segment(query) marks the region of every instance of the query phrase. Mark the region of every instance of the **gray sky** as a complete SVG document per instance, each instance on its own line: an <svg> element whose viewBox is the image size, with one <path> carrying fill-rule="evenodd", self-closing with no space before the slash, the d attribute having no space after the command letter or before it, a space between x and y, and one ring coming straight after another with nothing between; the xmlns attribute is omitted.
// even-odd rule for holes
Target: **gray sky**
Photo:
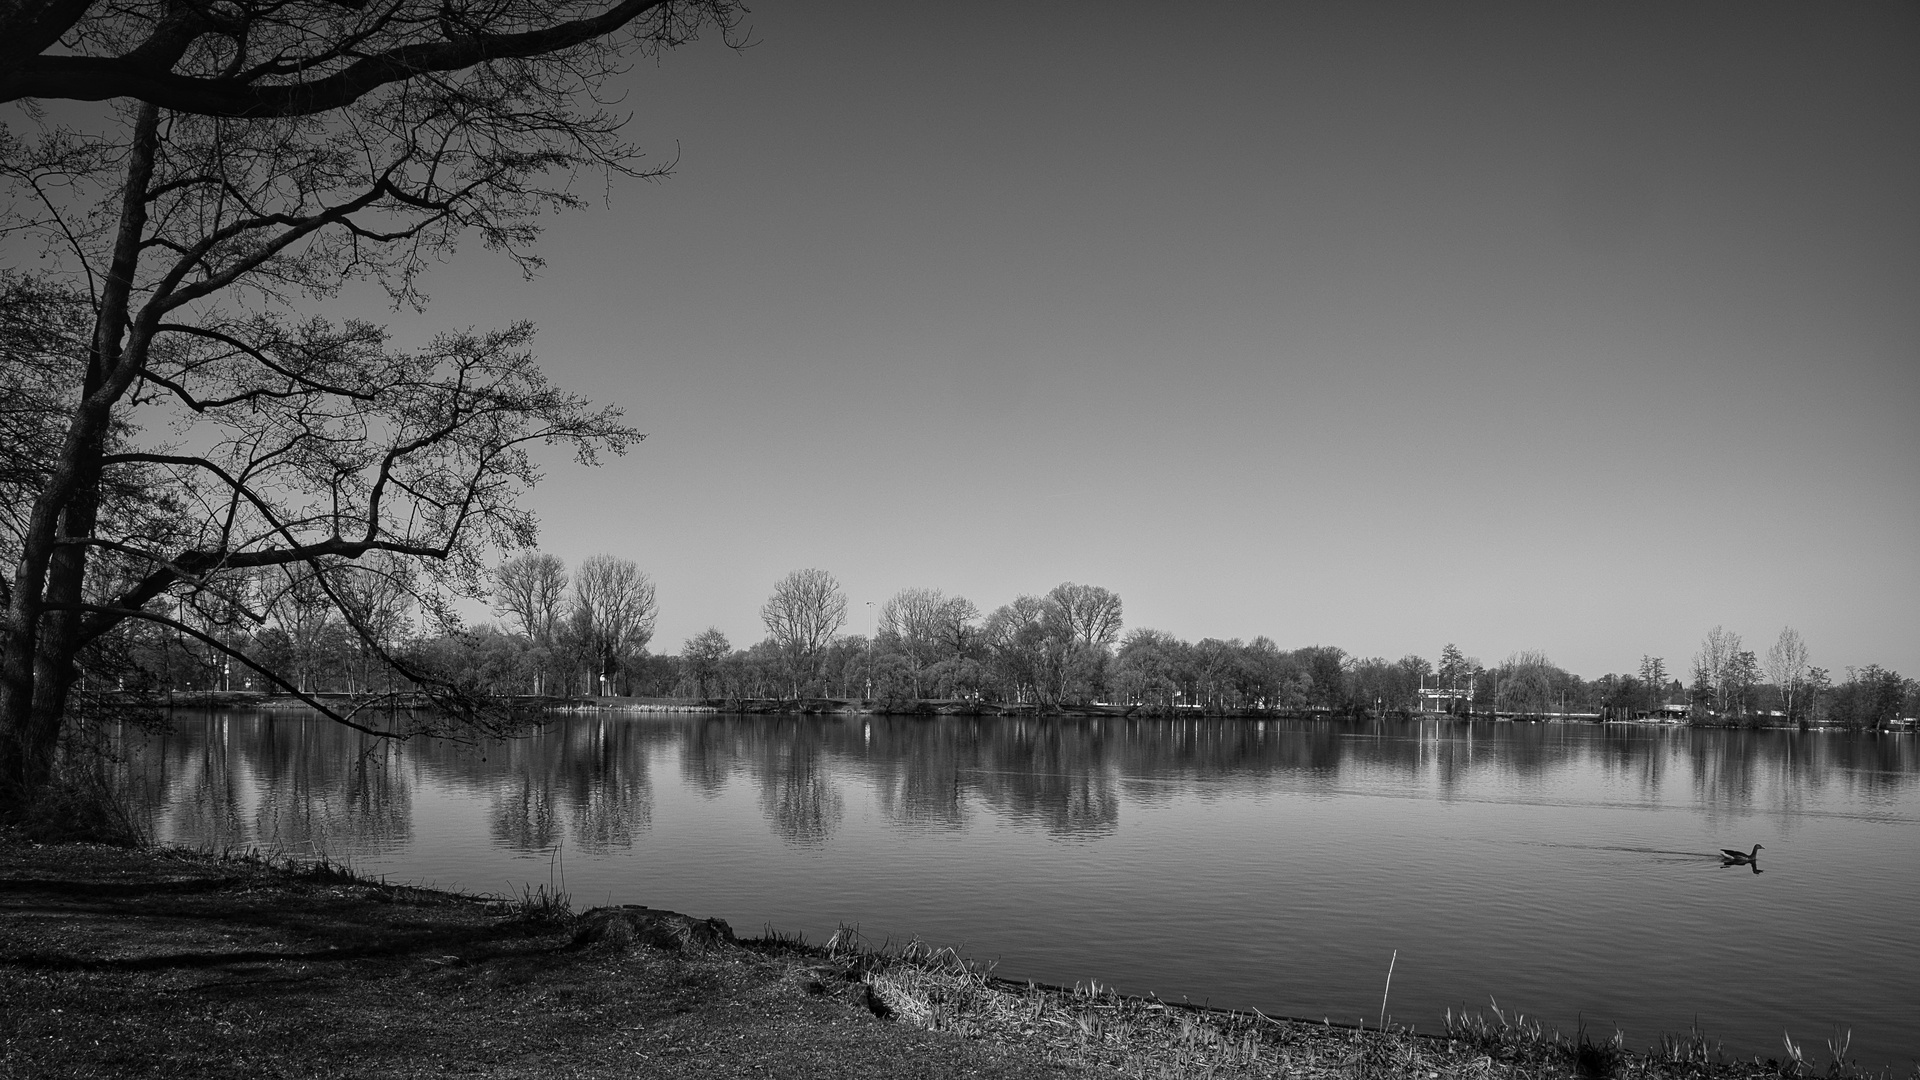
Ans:
<svg viewBox="0 0 1920 1080"><path fill-rule="evenodd" d="M674 176L612 187L604 206L555 219L541 248L551 267L531 284L476 247L433 278L435 325L538 321L540 350L557 379L625 408L649 440L595 472L557 465L536 495L547 551L633 557L659 581L659 651L713 623L741 646L762 636L757 606L787 570L819 565L846 584L858 633L871 628L864 602L925 584L992 606L1073 579L1120 592L1128 626L1431 657L1449 640L1488 663L1530 647L1589 677L1662 654L1677 671L1715 623L1740 632L1760 652L1790 623L1825 667L1876 662L1920 675L1920 9L1912 4L923 4L763 1L751 13L756 46L738 53L703 41L623 79L633 133Z"/></svg>

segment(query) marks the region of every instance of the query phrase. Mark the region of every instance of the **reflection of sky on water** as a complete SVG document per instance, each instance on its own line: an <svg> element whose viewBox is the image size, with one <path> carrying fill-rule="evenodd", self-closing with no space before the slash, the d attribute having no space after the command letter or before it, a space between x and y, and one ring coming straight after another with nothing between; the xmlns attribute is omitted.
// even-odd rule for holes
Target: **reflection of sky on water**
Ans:
<svg viewBox="0 0 1920 1080"><path fill-rule="evenodd" d="M211 847L262 846L324 854L396 878L501 893L552 883L580 903L642 902L726 918L749 934L770 925L822 938L844 920L876 939L914 935L1002 961L1005 973L1068 982L1082 978L1300 1015L1355 1017L1376 1005L1385 956L1400 950L1393 1005L1403 1019L1431 1028L1442 1010L1497 999L1560 1024L1623 1025L1638 1043L1700 1016L1710 1035L1766 1053L1782 1029L1816 1035L1830 1019L1851 1025L1865 1054L1920 1053L1902 1002L1920 1001L1920 949L1902 914L1920 888L1920 754L1912 737L1569 726L1363 723L571 717L538 736L501 745L386 744L319 722L283 715L195 718L131 746L146 804L163 838ZM1762 875L1721 872L1714 850L1763 842Z"/></svg>

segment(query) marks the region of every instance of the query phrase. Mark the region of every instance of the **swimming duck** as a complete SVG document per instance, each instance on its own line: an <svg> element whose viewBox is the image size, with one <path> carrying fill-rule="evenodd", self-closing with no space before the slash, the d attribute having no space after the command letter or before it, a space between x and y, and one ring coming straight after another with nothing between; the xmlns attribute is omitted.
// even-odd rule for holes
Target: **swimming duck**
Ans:
<svg viewBox="0 0 1920 1080"><path fill-rule="evenodd" d="M1721 849L1721 856L1725 862L1736 865L1757 863L1757 852L1763 849L1763 845L1755 844L1750 852L1745 852L1735 849Z"/></svg>

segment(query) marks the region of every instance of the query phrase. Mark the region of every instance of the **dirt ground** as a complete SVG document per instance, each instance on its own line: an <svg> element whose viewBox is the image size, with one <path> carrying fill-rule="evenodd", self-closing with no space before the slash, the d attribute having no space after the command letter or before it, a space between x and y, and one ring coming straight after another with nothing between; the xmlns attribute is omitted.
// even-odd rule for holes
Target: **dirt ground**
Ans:
<svg viewBox="0 0 1920 1080"><path fill-rule="evenodd" d="M811 955L793 950L574 947L572 922L447 894L363 883L334 872L300 873L261 864L85 845L38 846L0 842L0 1077L692 1077L1035 1077L1079 1074L1081 1070L1021 1058L1001 1047L907 1027L876 1015L865 984Z"/></svg>

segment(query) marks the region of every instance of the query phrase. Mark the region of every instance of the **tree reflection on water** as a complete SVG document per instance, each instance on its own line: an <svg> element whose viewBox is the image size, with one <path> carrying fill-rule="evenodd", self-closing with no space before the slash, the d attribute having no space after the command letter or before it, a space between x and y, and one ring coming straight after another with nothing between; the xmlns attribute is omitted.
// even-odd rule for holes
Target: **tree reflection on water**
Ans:
<svg viewBox="0 0 1920 1080"><path fill-rule="evenodd" d="M1192 791L1207 799L1224 782L1278 778L1297 790L1334 792L1359 785L1447 799L1489 779L1534 786L1584 772L1636 787L1652 802L1677 781L1708 811L1754 807L1789 812L1830 784L1860 796L1913 784L1920 765L1912 737L1809 732L1372 721L825 717L565 718L526 738L477 746L441 741L390 743L299 713L178 714L169 728L123 733L120 771L129 804L157 835L214 849L257 847L343 858L404 845L412 835L415 787L425 782L485 798L487 834L501 847L531 853L565 842L591 853L630 849L653 822L652 754L677 754L681 786L707 800L721 797L737 782L752 783L770 832L788 845L821 846L841 827L852 791L866 790L889 828L938 833L963 832L981 815L1064 840L1095 842L1119 829L1123 802L1149 807Z"/></svg>
<svg viewBox="0 0 1920 1080"><path fill-rule="evenodd" d="M824 734L832 728L818 723L781 717L757 725L757 729L734 732L733 744L744 754L750 772L760 787L760 806L778 836L791 845L817 845L825 842L843 818L844 802L825 759L828 751Z"/></svg>
<svg viewBox="0 0 1920 1080"><path fill-rule="evenodd" d="M649 748L659 744L659 731L602 717L554 725L536 735L489 745L477 769L473 749L442 741L421 744L420 758L442 774L462 774L492 794L488 825L493 840L513 850L538 851L553 847L566 834L578 849L595 853L631 847L639 834L651 825L653 798L649 768Z"/></svg>

